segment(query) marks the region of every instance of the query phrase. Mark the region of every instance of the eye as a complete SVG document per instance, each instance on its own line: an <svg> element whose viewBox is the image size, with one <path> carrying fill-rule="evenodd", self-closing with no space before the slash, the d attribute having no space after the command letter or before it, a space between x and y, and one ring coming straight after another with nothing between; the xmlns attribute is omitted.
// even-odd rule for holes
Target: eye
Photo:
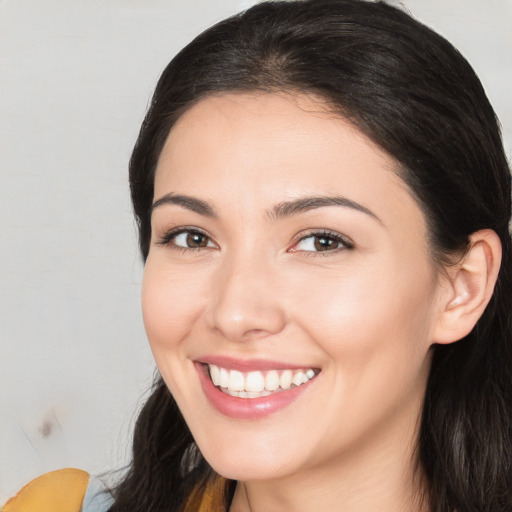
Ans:
<svg viewBox="0 0 512 512"><path fill-rule="evenodd" d="M180 228L171 230L164 235L158 243L161 245L167 245L174 248L185 249L199 249L209 247L217 247L209 237L203 232L197 229L189 228Z"/></svg>
<svg viewBox="0 0 512 512"><path fill-rule="evenodd" d="M332 252L344 249L352 249L354 246L350 240L338 233L327 231L321 231L323 232L310 233L303 237L293 246L292 251L317 252Z"/></svg>
<svg viewBox="0 0 512 512"><path fill-rule="evenodd" d="M197 248L211 246L213 245L206 235L202 233L198 232L183 232L175 235L173 239L174 245L181 247L193 248Z"/></svg>

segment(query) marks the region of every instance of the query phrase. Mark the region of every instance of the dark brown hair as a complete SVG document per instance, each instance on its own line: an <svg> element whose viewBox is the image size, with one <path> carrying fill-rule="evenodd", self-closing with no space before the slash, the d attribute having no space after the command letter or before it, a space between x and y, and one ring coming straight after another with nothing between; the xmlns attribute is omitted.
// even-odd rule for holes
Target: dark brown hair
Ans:
<svg viewBox="0 0 512 512"><path fill-rule="evenodd" d="M465 59L444 39L402 11L383 2L356 0L312 0L262 3L203 32L173 59L161 76L130 161L131 191L143 259L147 257L151 235L150 219L155 168L165 140L179 116L201 98L214 93L241 91L287 91L319 95L396 160L400 173L427 216L432 253L442 262L453 252L467 248L469 234L483 228L493 229L502 241L503 261L494 294L482 317L467 338L450 345L436 347L425 398L418 449L419 463L428 483L428 498L432 512L512 511L512 444L511 243L509 231L510 211L510 177L496 116L475 73ZM160 379L136 422L132 466L114 493L113 512L177 512L193 489L205 488L213 473L198 451L174 400ZM226 487L226 502L233 486Z"/></svg>

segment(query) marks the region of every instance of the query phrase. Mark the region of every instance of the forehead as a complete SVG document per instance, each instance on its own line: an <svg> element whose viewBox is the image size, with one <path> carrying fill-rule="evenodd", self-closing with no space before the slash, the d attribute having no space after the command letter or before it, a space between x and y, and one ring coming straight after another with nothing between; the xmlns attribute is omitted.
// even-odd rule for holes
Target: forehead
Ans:
<svg viewBox="0 0 512 512"><path fill-rule="evenodd" d="M192 193L221 207L234 201L248 209L252 207L271 207L273 203L306 195L341 194L370 208L381 218L393 221L405 218L417 221L424 228L423 215L405 183L397 174L398 163L347 120L329 109L325 102L313 96L282 94L244 94L215 95L201 100L182 115L171 131L159 159L155 181L155 199L166 193Z"/></svg>

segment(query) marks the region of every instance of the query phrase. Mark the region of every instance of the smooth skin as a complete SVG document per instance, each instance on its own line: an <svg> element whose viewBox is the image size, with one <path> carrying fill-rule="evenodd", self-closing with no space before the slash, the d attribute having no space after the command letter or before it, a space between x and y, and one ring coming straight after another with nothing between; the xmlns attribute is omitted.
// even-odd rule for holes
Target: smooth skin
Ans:
<svg viewBox="0 0 512 512"><path fill-rule="evenodd" d="M398 173L398 164L345 119L331 113L318 98L284 94L241 94L216 95L202 100L184 113L172 130L159 159L156 173L151 246L146 264L143 287L143 314L148 337L160 373L174 396L203 455L219 474L239 481L231 512L324 511L362 512L427 510L421 503L422 475L414 469L419 419L434 343L451 343L469 333L490 298L499 267L500 243L493 231L475 232L469 252L446 270L435 263L428 240L424 215ZM208 355L281 361L321 371L301 396L283 410L255 421L226 417L213 408L203 393L194 362ZM176 204L163 198L186 196Z"/></svg>

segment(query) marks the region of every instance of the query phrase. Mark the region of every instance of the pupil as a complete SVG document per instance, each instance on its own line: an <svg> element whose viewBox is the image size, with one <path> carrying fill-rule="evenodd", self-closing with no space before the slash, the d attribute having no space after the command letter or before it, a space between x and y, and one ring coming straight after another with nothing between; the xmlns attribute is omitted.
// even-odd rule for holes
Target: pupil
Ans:
<svg viewBox="0 0 512 512"><path fill-rule="evenodd" d="M206 246L206 238L204 235L196 233L189 233L187 237L187 245L190 247L202 247Z"/></svg>
<svg viewBox="0 0 512 512"><path fill-rule="evenodd" d="M317 237L315 240L314 245L316 250L321 251L332 249L336 243L334 240L324 237Z"/></svg>

